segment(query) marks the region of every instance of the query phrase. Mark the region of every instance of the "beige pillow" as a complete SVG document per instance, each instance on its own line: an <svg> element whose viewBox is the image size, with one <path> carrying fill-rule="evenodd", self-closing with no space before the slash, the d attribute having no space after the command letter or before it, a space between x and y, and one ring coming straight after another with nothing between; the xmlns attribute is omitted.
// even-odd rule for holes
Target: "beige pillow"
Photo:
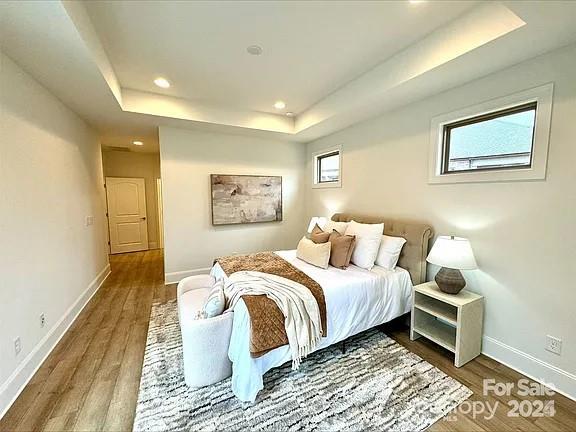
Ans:
<svg viewBox="0 0 576 432"><path fill-rule="evenodd" d="M329 242L318 244L315 243L311 240L303 237L300 241L297 247L297 257L302 260L308 263L327 270L329 264L331 247L331 243Z"/></svg>
<svg viewBox="0 0 576 432"><path fill-rule="evenodd" d="M345 269L349 266L352 254L355 246L356 240L355 236L341 234L334 229L329 238L329 242L331 245L330 265L338 268Z"/></svg>
<svg viewBox="0 0 576 432"><path fill-rule="evenodd" d="M310 238L313 242L318 244L322 243L326 243L329 239L330 235L330 232L325 232L316 224L311 233L310 234Z"/></svg>
<svg viewBox="0 0 576 432"><path fill-rule="evenodd" d="M349 224L349 222L337 222L330 220L324 225L323 229L325 232L332 233L333 230L335 230L341 234L345 234L346 231Z"/></svg>

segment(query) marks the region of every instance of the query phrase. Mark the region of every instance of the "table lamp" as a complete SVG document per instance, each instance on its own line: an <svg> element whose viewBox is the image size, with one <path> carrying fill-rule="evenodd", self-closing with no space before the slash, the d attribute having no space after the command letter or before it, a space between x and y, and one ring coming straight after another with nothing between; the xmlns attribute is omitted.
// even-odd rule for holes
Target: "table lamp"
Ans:
<svg viewBox="0 0 576 432"><path fill-rule="evenodd" d="M472 270L477 268L477 266L470 243L468 239L451 236L439 236L433 246L426 260L431 263L442 267L435 277L435 280L440 290L449 294L457 294L466 286L466 282L459 270Z"/></svg>

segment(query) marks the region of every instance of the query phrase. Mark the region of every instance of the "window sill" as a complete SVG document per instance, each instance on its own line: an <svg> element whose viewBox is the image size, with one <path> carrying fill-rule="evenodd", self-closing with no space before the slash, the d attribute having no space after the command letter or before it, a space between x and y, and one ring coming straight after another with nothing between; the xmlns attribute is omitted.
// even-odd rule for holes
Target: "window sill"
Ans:
<svg viewBox="0 0 576 432"><path fill-rule="evenodd" d="M499 170L489 170L474 172L469 171L460 173L456 172L448 174L439 174L429 177L428 184L446 184L469 183L498 182L528 181L541 180L545 180L546 175L545 171L531 168L508 169Z"/></svg>
<svg viewBox="0 0 576 432"><path fill-rule="evenodd" d="M336 182L315 183L312 184L312 188L315 189L335 188L341 188L341 180L340 180Z"/></svg>

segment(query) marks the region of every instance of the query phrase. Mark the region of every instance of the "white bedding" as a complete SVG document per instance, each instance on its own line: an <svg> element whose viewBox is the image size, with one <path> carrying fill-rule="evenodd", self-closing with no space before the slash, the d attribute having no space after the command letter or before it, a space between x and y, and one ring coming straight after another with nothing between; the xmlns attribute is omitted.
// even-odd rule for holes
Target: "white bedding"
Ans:
<svg viewBox="0 0 576 432"><path fill-rule="evenodd" d="M321 349L380 324L387 322L408 312L411 304L412 286L409 274L406 270L397 267L392 271L375 265L370 271L351 265L346 271L331 266L326 270L312 266L297 258L295 250L275 252L280 256L305 273L320 284L324 292L327 310L327 337L322 339L317 349ZM269 370L291 360L291 354L288 346L279 347L258 358L252 358L249 351L250 323L248 312L243 301L239 301L235 308L233 326L229 350L229 357L233 364L232 387L233 393L242 401L255 401L258 392L263 388L263 375ZM227 277L219 265L215 264L210 273L218 279Z"/></svg>

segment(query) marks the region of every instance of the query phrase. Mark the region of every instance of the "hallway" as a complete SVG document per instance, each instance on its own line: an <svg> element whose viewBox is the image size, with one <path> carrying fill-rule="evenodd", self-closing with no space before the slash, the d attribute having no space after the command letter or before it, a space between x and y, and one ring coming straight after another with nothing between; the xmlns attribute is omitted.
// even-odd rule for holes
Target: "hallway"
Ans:
<svg viewBox="0 0 576 432"><path fill-rule="evenodd" d="M175 287L164 287L163 253L161 249L110 256L111 274L49 356L0 422L0 431L22 431L109 430L118 431L131 430L132 426L146 341L150 309L153 302L162 302L175 297Z"/></svg>

